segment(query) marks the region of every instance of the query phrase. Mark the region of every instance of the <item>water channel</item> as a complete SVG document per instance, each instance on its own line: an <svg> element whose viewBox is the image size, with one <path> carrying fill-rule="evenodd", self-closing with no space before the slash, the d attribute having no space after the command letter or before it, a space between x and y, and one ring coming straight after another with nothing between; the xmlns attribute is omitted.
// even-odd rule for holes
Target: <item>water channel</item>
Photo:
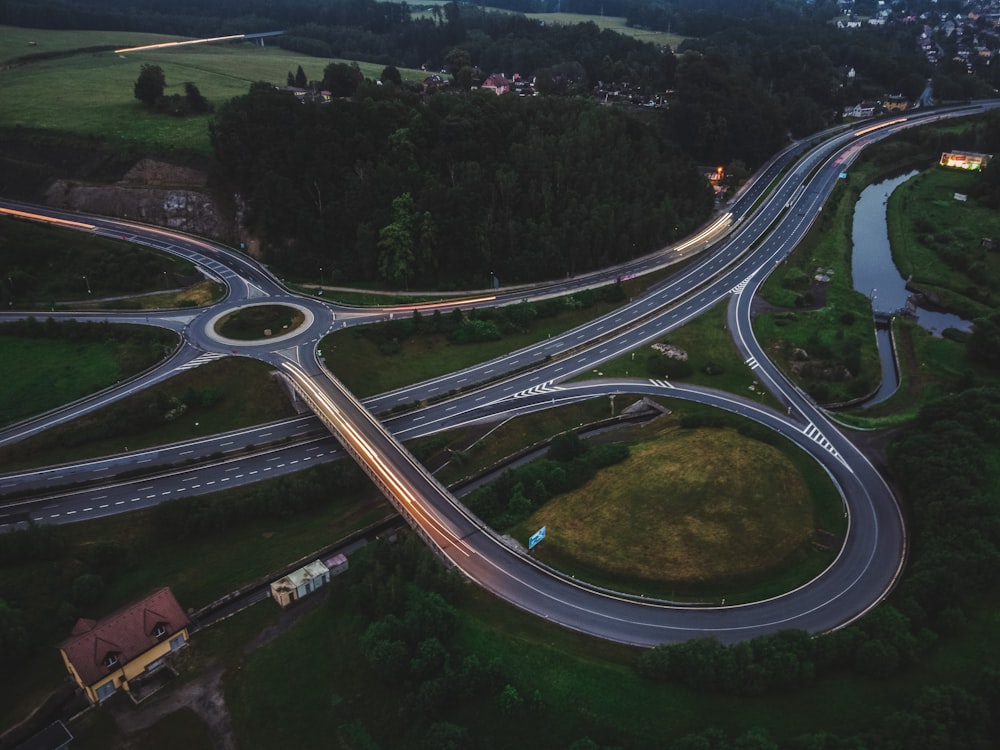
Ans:
<svg viewBox="0 0 1000 750"><path fill-rule="evenodd" d="M874 313L896 314L906 308L910 293L906 288L906 282L893 263L886 224L886 203L893 190L918 173L913 171L893 179L868 186L861 194L855 208L852 237L853 241L852 272L854 289L871 297ZM953 314L932 311L917 307L914 311L918 325L939 336L948 327L970 332L972 324Z"/></svg>
<svg viewBox="0 0 1000 750"><path fill-rule="evenodd" d="M914 171L889 180L868 186L861 194L855 208L853 224L852 278L854 289L869 296L876 317L892 315L907 309L910 293L906 288L906 282L893 263L886 222L886 207L889 196L899 186L918 173ZM879 391L863 405L869 407L880 403L893 394L898 387L899 378L893 353L890 330L883 326L877 326L876 330L879 353L882 367L882 377ZM933 311L910 305L909 310L921 327L938 336L948 327L968 332L973 324L953 314Z"/></svg>

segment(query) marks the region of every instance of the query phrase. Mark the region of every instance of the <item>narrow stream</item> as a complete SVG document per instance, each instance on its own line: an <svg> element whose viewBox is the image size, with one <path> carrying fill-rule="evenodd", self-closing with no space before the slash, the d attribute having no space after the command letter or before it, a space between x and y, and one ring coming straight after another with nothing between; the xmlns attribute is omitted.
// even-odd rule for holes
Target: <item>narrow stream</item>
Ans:
<svg viewBox="0 0 1000 750"><path fill-rule="evenodd" d="M892 258L886 222L886 207L889 196L899 186L918 173L914 171L895 178L869 186L862 192L856 205L853 223L852 281L856 291L869 295L876 317L895 314L907 309L910 294L906 288L906 281L895 266ZM885 401L898 389L899 378L893 353L890 330L877 325L876 333L882 372L881 385L876 394L862 405L867 408ZM938 336L948 327L966 331L971 330L972 324L953 314L931 311L910 305L909 310L921 327Z"/></svg>

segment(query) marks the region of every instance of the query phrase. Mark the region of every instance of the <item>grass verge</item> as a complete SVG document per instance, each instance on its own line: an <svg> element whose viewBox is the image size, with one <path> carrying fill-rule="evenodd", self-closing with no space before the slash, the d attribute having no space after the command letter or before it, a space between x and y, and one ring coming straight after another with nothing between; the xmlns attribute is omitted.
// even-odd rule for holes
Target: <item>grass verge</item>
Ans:
<svg viewBox="0 0 1000 750"><path fill-rule="evenodd" d="M261 362L241 357L228 357L182 372L165 382L122 399L108 406L20 442L0 448L0 462L7 471L70 462L165 444L250 426L295 415L284 389L275 379L269 366Z"/></svg>

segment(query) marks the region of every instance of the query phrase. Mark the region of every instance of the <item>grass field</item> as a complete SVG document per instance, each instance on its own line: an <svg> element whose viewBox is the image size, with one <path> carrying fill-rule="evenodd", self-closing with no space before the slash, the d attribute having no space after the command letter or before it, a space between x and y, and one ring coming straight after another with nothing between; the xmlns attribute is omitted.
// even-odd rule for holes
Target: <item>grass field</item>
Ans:
<svg viewBox="0 0 1000 750"><path fill-rule="evenodd" d="M715 388L755 399L766 405L777 407L777 401L759 384L733 344L727 326L725 304L718 304L698 317L663 335L656 342L672 344L685 351L692 371L690 376L679 378L683 382ZM654 352L649 344L601 365L600 372L607 377L651 377L646 361ZM590 379L592 374L582 375L577 379Z"/></svg>
<svg viewBox="0 0 1000 750"><path fill-rule="evenodd" d="M19 127L58 130L114 142L142 145L155 151L172 150L210 156L208 125L211 114L178 118L148 112L134 97L133 87L143 64L160 65L167 81L166 94L183 93L185 82L193 82L212 105L218 106L236 96L246 94L251 83L261 80L284 86L289 71L294 73L301 64L309 79L321 79L324 67L332 61L289 52L274 46L259 47L249 42L227 42L117 54L112 51L88 51L47 59L38 59L0 70L0 100L18 105L0 108L0 127ZM106 32L27 30L14 27L0 27L0 56L5 59L41 52L66 52L103 45L122 47L165 41L180 41L182 37ZM365 77L378 79L384 66L358 63ZM400 68L404 80L423 80L424 72ZM28 41L36 41L37 47L28 47Z"/></svg>
<svg viewBox="0 0 1000 750"><path fill-rule="evenodd" d="M240 357L228 357L181 373L148 392L142 391L114 404L28 439L0 449L0 463L7 471L80 460L169 443L255 425L294 415L286 393L273 377L269 366L261 362ZM125 415L157 408L156 392L162 392L168 404L173 397L189 405L187 409L174 420L146 418L142 432L123 432L118 429L125 421ZM209 406L204 406L200 399L206 392L219 397Z"/></svg>
<svg viewBox="0 0 1000 750"><path fill-rule="evenodd" d="M935 167L920 173L893 192L888 205L888 226L894 261L904 278L911 277L916 284L939 295L949 308L968 319L980 317L1000 303L996 290L1000 280L1000 253L986 250L980 245L983 237L1000 237L1000 215L995 210L956 200L953 195L970 193L983 178L981 173Z"/></svg>
<svg viewBox="0 0 1000 750"><path fill-rule="evenodd" d="M593 23L603 30L608 30L659 46L668 46L675 50L687 37L665 32L646 29L627 27L625 17L601 16L586 15L570 13L529 13L525 16L544 22L548 25L568 25L582 23Z"/></svg>
<svg viewBox="0 0 1000 750"><path fill-rule="evenodd" d="M82 303L74 303L71 307L75 310L104 309L127 310L144 310L148 311L207 306L221 300L225 296L227 289L217 281L205 280L183 289L159 293L146 294L120 299L86 301ZM69 306L57 304L56 309L64 309Z"/></svg>
<svg viewBox="0 0 1000 750"><path fill-rule="evenodd" d="M4 387L0 391L0 425L6 425L62 405L102 389L131 374L121 372L116 355L117 348L114 344L81 342L0 336L0 372L3 376Z"/></svg>
<svg viewBox="0 0 1000 750"><path fill-rule="evenodd" d="M755 578L763 571L771 572L807 545L816 525L806 482L777 449L726 430L671 431L632 446L628 460L604 470L580 490L551 500L514 531L517 539L544 525L550 530L545 542L534 550L539 559L565 571L584 569L601 572L607 581L618 578L690 589L693 585L740 577Z"/></svg>

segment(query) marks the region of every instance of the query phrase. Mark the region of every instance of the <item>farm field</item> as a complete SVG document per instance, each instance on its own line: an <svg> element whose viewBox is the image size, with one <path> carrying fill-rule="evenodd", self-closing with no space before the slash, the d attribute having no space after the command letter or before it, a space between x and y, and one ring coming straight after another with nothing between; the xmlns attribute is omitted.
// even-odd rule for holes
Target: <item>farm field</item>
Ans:
<svg viewBox="0 0 1000 750"><path fill-rule="evenodd" d="M294 73L301 64L309 79L320 79L329 60L306 56L271 46L259 47L249 42L219 43L116 54L111 50L95 52L92 48L107 45L133 46L164 41L179 41L183 38L118 32L59 32L0 27L0 59L9 62L12 58L47 51L67 54L26 62L0 70L0 99L18 104L0 109L0 127L20 127L63 131L107 141L143 146L155 150L190 152L208 156L211 152L208 129L211 114L177 118L149 112L134 97L133 87L143 64L160 65L166 77L165 94L184 93L184 84L191 81L211 104L217 107L232 98L246 93L253 82L265 81L284 86L289 71ZM359 62L363 75L377 80L384 66ZM424 71L401 69L404 80L422 80Z"/></svg>

